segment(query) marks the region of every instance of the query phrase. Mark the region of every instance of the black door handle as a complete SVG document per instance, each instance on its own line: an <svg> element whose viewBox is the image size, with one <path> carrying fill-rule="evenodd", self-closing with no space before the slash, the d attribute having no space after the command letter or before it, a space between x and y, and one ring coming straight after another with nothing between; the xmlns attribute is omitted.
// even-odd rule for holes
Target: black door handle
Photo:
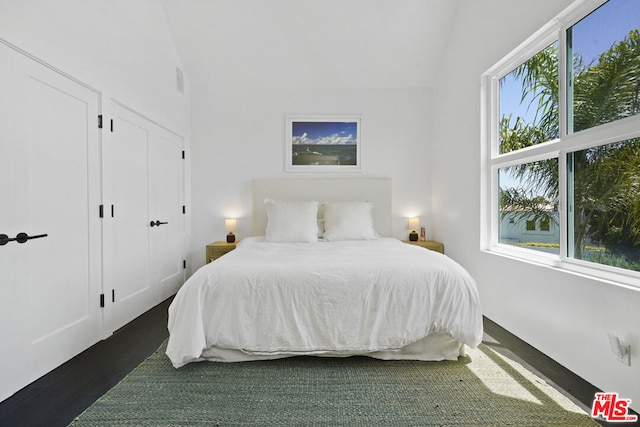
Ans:
<svg viewBox="0 0 640 427"><path fill-rule="evenodd" d="M151 227L158 226L165 224L168 224L168 222L162 222L158 220L154 221L156 222L152 221L151 220L150 225Z"/></svg>
<svg viewBox="0 0 640 427"><path fill-rule="evenodd" d="M19 243L24 243L29 240L39 238L47 237L49 234L42 234L38 235L30 236L26 233L22 232L17 234L15 238L10 238L5 234L0 234L0 246L6 245L8 242L15 241Z"/></svg>

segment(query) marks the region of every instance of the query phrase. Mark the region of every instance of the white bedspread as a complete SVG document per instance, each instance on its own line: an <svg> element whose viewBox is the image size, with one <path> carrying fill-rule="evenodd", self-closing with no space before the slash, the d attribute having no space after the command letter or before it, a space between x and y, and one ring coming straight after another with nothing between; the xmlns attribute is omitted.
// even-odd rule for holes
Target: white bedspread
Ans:
<svg viewBox="0 0 640 427"><path fill-rule="evenodd" d="M400 349L433 333L446 334L471 347L476 347L482 340L482 314L475 282L461 266L444 255L389 238L367 241L322 242L312 243L270 243L261 238L247 238L233 251L198 270L182 287L169 308L169 339L167 354L176 368L200 359L206 348L237 349L256 355L344 353L358 353Z"/></svg>

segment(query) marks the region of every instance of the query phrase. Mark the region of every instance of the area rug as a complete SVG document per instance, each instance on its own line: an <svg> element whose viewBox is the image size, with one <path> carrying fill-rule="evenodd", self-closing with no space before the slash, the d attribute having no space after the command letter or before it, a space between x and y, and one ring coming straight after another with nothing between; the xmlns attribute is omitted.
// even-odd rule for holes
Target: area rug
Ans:
<svg viewBox="0 0 640 427"><path fill-rule="evenodd" d="M165 354L166 342L150 357L72 422L73 426L378 426L598 426L592 418L559 392L526 369L482 344L457 361L431 362L407 361L385 361L362 357L338 358L298 357L269 361L230 363L200 362L174 370Z"/></svg>

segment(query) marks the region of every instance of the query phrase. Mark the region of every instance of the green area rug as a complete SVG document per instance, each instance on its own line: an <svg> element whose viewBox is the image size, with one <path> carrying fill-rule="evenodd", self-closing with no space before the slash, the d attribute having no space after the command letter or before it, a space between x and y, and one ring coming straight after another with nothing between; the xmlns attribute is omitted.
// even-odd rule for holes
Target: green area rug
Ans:
<svg viewBox="0 0 640 427"><path fill-rule="evenodd" d="M340 358L298 357L270 361L231 363L195 362L176 370L165 355L166 342L157 351L74 421L72 426L308 426L575 426L599 425L560 393L520 365L500 355L484 344L457 361L433 362L405 361L385 361L362 357Z"/></svg>

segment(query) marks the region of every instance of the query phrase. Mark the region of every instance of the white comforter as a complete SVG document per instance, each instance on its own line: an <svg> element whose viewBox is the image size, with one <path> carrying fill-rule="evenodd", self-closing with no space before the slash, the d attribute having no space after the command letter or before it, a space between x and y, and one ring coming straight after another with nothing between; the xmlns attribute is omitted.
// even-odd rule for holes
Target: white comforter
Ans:
<svg viewBox="0 0 640 427"><path fill-rule="evenodd" d="M476 347L482 340L482 319L478 293L474 281L462 267L444 255L389 238L367 241L322 242L314 243L270 243L261 238L249 238L242 241L235 250L198 270L182 287L169 308L169 339L167 354L176 368L193 361L202 360L203 351L208 348L233 349L256 355L344 353L357 353L399 349L415 342L432 333L446 334L471 347Z"/></svg>

